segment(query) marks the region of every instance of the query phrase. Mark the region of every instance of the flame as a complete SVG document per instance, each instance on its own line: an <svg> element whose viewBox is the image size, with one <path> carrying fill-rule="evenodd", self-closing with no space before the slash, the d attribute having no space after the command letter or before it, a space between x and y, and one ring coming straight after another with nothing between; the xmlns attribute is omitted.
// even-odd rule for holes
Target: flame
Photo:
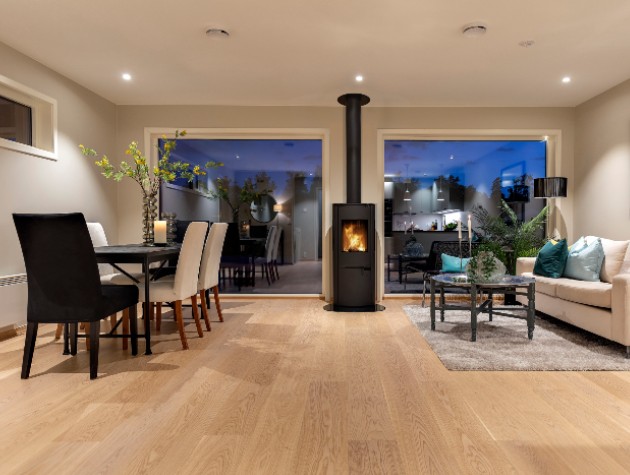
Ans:
<svg viewBox="0 0 630 475"><path fill-rule="evenodd" d="M367 248L366 241L366 227L365 223L358 221L346 222L343 225L343 252L366 252Z"/></svg>

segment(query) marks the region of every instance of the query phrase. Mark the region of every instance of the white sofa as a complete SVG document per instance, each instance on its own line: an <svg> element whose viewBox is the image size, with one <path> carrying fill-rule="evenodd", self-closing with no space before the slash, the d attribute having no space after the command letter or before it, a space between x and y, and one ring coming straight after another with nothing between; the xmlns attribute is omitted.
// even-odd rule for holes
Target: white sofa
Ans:
<svg viewBox="0 0 630 475"><path fill-rule="evenodd" d="M615 342L626 346L626 357L630 357L630 241L615 241L601 238L605 256L600 275L600 282L586 282L563 277L556 279L533 275L535 258L518 258L516 268L517 275L533 276L536 281L535 306L536 310L554 317ZM518 297L520 303L526 303L523 297Z"/></svg>

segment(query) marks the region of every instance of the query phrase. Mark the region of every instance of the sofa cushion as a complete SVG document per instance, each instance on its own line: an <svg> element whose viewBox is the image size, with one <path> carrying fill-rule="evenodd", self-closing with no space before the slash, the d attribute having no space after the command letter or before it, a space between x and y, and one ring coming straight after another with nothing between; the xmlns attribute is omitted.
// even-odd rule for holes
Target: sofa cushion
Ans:
<svg viewBox="0 0 630 475"><path fill-rule="evenodd" d="M628 247L629 241L617 241L601 238L601 242L604 250L604 259L600 274L600 279L604 282L612 283L613 277L619 273ZM587 236L585 240L589 243L598 238L595 236Z"/></svg>
<svg viewBox="0 0 630 475"><path fill-rule="evenodd" d="M600 282L600 273L604 257L604 251L600 239L596 239L589 244L579 245L574 245L569 253L563 276L579 280Z"/></svg>
<svg viewBox="0 0 630 475"><path fill-rule="evenodd" d="M534 274L554 278L558 278L562 276L568 255L567 241L564 238L554 243L551 241L547 242L538 253L534 267Z"/></svg>
<svg viewBox="0 0 630 475"><path fill-rule="evenodd" d="M442 265L441 272L448 273L452 273L465 272L466 266L470 260L470 258L461 258L456 256L452 256L444 253L441 254Z"/></svg>
<svg viewBox="0 0 630 475"><path fill-rule="evenodd" d="M525 277L533 277L535 280L535 288L536 292L542 293L552 297L556 297L556 284L559 279L544 277L539 275L535 275L531 272L525 272L521 274Z"/></svg>
<svg viewBox="0 0 630 475"><path fill-rule="evenodd" d="M587 305L606 308L611 308L612 296L612 284L601 282L590 282L564 278L556 280L556 293L557 297L566 300ZM536 287L538 291L538 280Z"/></svg>

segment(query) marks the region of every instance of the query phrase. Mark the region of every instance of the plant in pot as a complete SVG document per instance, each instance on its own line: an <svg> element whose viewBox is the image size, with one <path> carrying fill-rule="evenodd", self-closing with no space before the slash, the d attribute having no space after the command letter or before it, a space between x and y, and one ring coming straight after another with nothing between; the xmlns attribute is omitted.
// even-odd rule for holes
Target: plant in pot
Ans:
<svg viewBox="0 0 630 475"><path fill-rule="evenodd" d="M475 207L471 211L477 222L477 231L483 243L479 250L489 250L505 264L507 272L514 275L516 270L516 260L520 257L534 257L547 240L543 231L548 211L547 205L534 217L527 221L520 221L514 211L505 201L501 199L499 215L492 215L482 206Z"/></svg>

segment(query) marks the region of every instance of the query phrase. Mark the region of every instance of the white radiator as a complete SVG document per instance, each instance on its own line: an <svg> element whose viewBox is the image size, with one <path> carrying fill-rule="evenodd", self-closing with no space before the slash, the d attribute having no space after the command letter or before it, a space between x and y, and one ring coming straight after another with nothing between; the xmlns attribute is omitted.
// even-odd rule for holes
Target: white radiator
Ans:
<svg viewBox="0 0 630 475"><path fill-rule="evenodd" d="M0 333L7 330L12 330L18 327L23 326L26 322L27 296L26 274L16 274L14 275L0 276L0 308L3 308L0 312Z"/></svg>

